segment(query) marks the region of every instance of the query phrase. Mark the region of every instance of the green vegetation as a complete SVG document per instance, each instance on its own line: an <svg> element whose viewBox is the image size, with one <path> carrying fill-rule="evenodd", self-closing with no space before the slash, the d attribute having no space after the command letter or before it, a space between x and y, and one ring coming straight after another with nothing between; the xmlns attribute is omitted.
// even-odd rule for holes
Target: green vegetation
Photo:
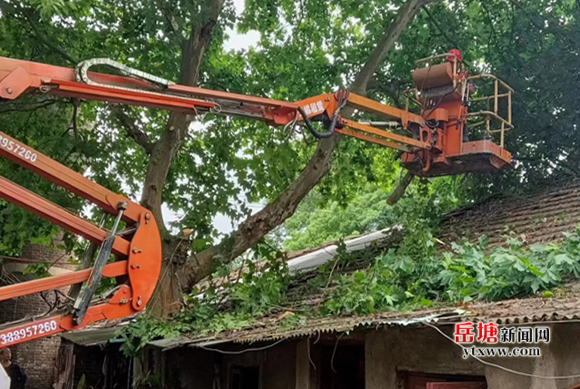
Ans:
<svg viewBox="0 0 580 389"><path fill-rule="evenodd" d="M450 251L439 254L434 250L435 242L431 245L433 251L430 256L417 258L392 249L376 258L371 266L366 270L335 277L331 285L335 286L322 309L323 314L365 314L387 310L412 309L440 302L463 303L480 300L494 301L529 295L561 285L563 279L580 276L580 227L574 232L566 233L562 244L535 244L529 247L523 247L521 242L514 238L508 238L505 246L488 248L486 238L481 238L477 244L467 242L453 243Z"/></svg>
<svg viewBox="0 0 580 389"><path fill-rule="evenodd" d="M407 196L393 206L388 205L386 201L397 181L386 189L377 185L369 185L357 193L347 204L342 204L338 201L329 201L316 191L312 192L299 207L295 215L286 221L284 226L287 237L284 243L285 250L289 252L319 246L326 242L340 239L349 236L357 235L397 225L406 225L408 229L431 230L436 228L439 217L442 213L466 204L469 198L468 189L469 181L463 177L447 177L428 180L419 180L407 190Z"/></svg>
<svg viewBox="0 0 580 389"><path fill-rule="evenodd" d="M314 308L298 303L288 304L287 294L299 281L289 275L280 254L268 246L259 246L258 258L266 258L266 265L259 269L251 262L249 268L237 281L205 290L201 296L196 290L188 298L181 312L168 322L161 322L146 316L130 326L126 334L129 338L124 351L131 353L137 352L149 341L156 338L173 337L183 333L193 336L238 329L259 323L263 316L288 311L293 313L278 322L282 326L290 327L301 324L308 318L332 315L363 315L384 311L402 311L453 303L467 303L477 301L495 301L545 292L543 296L552 296L548 289L559 286L568 278L580 278L580 226L573 232L565 233L562 243L536 244L526 247L518 240L512 237L506 239L505 245L498 247L488 247L487 239L483 237L476 244L464 241L445 247L448 251L438 252L440 243L429 234L410 234L415 236L403 240L399 247L390 249L377 255L371 251L364 270L340 272L336 269L348 269L350 265L361 260L361 253L346 253L342 244L336 260L323 266L315 277L309 280L303 289L305 298L313 294L322 294L324 302ZM413 247L417 242L423 242L424 247Z"/></svg>

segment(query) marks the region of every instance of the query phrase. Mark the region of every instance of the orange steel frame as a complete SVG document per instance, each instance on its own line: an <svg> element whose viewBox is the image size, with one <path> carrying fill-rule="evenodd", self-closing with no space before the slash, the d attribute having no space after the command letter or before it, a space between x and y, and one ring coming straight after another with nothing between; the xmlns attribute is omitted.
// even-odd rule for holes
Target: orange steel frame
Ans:
<svg viewBox="0 0 580 389"><path fill-rule="evenodd" d="M0 57L0 99L13 100L26 93L38 92L81 99L123 104L196 114L202 112L222 113L259 120L275 125L287 125L299 121L315 120L323 115L330 119L341 110L339 93L324 94L294 103L185 86L169 84L160 92L159 87L135 78L88 72L90 79L100 85L92 85L77 81L74 69ZM131 315L142 311L154 292L161 266L161 243L157 225L150 211L120 195L114 193L1 132L0 133L0 155L34 172L94 204L110 214L117 215L117 204L125 200L129 205L122 217L128 226L137 226L136 231L131 238L116 237L112 252L118 260L105 266L103 277L128 279L107 303L90 307L83 323L77 326L70 316L57 316L30 322L0 330L0 347L16 344L65 331L78 329L99 320L110 320ZM425 118L401 109L388 106L355 94L349 94L345 105L377 116L400 122L404 130L419 129L419 136L414 138L339 117L335 132L405 152L409 156L422 158L428 163L442 155L462 152L457 136L444 138L444 134L435 141L425 130ZM0 197L92 242L102 244L108 232L94 225L0 176ZM91 269L0 288L0 301L88 281ZM449 128L454 127L461 116L456 114L454 118L447 118ZM457 103L452 103L451 109L458 109ZM442 113L440 108L433 115ZM300 110L307 115L299 115Z"/></svg>
<svg viewBox="0 0 580 389"><path fill-rule="evenodd" d="M155 289L161 265L161 243L157 225L152 215L148 210L129 200L104 188L81 175L0 132L0 155L34 171L53 182L99 206L111 214L117 214L114 204L125 200L129 204L123 218L128 226L136 226L135 233L130 240L117 236L114 242L112 252L118 261L106 265L102 273L105 278L125 277L128 281L126 285L121 285L114 295L107 303L90 307L82 324L78 325L73 322L71 316L61 315L28 322L0 330L0 348L71 330L79 329L96 321L111 320L136 314L144 309ZM107 235L106 231L0 176L0 197L92 242L99 244L103 242ZM91 273L91 269L73 272L63 275L25 282L0 288L0 301L63 287L87 281ZM18 150L27 150L30 154L15 152ZM25 158L33 154L35 158Z"/></svg>

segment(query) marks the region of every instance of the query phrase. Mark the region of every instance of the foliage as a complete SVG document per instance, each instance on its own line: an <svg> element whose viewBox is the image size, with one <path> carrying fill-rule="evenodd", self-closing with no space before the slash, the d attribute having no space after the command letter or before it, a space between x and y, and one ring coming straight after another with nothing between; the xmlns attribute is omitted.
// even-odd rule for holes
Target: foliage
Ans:
<svg viewBox="0 0 580 389"><path fill-rule="evenodd" d="M379 256L374 266L353 276L331 276L333 290L352 291L350 300L340 301L340 294L332 294L326 309L330 312L357 312L475 298L496 298L546 288L574 270L576 257L561 247L573 246L571 235L563 246L526 249L514 247L485 254L482 247L460 244L449 258L436 255L432 229L440 212L500 190L522 190L580 175L578 145L578 43L580 39L577 2L572 0L464 0L433 3L414 18L376 73L368 91L370 98L396 105L402 103L402 92L410 83L414 60L458 47L472 71L497 73L515 88L514 121L517 129L507 136L507 147L517 158L516 170L499 175L417 181L403 200L391 210L383 202L401 174L396 152L344 137L333 155L333 168L287 226L287 248L296 249L385 226L402 224L408 233L399 250ZM349 85L400 7L402 0L342 1L303 0L298 7L295 0L247 0L245 12L237 16L230 1L226 1L207 51L200 60L199 86L293 101ZM189 1L54 0L0 1L0 55L71 67L84 58L108 57L168 79L179 80L181 51L194 28L203 24L213 0ZM162 189L164 207L180 215L173 227L193 229L192 248L197 251L212 243L217 234L211 220L220 212L238 221L247 216L246 201L273 200L300 172L316 146L308 137L259 123L207 115L193 125L171 165ZM150 157L126 132L105 103L81 102L74 127L72 101L36 95L1 105L3 131L112 190L137 200L142 190ZM187 307L173 323L151 325L138 336L160 336L206 328L216 330L235 328L283 300L287 277L281 269L268 271L266 277L256 276L263 270L253 269L251 278L219 292L208 291L202 300L187 299ZM9 255L19 254L26 239L37 238L47 241L58 232L53 226L9 204L0 201L0 251ZM0 174L71 211L82 214L86 203L14 164L0 160ZM133 109L126 112L153 142L166 134L167 112ZM254 48L230 51L225 44L230 30L241 32L257 31L260 38ZM96 220L100 214L83 214ZM226 295L227 309L220 304Z"/></svg>
<svg viewBox="0 0 580 389"><path fill-rule="evenodd" d="M473 70L496 71L515 87L514 118L517 130L507 138L508 148L517 152L519 170L498 177L468 180L479 188L475 195L506 188L519 189L522 181L533 185L547 176L560 177L573 174L577 143L575 78L578 26L575 1L523 0L464 1L434 3L412 21L376 74L369 91L370 97L392 104L401 104L401 93L411 82L410 73L415 59L459 47ZM227 1L201 65L199 86L293 101L348 85L402 4L399 0L379 0L366 2L305 0L297 7L294 0L250 1L241 15L236 14L231 1ZM68 66L87 58L108 57L171 80L178 80L181 49L193 26L200 25L207 13L208 1L190 2L180 0L139 2L86 0L71 2L56 0L29 0L21 2L1 2L0 37L3 43L0 55ZM211 220L221 212L238 221L247 216L246 201L271 200L296 177L312 153L313 144L287 132L258 123L207 116L192 129L168 173L163 192L165 206L180 215L174 227L194 229L195 243L210 244L217 234ZM35 96L4 107L0 112L7 133L117 192L139 198L149 157L126 133L104 103L81 102L77 128L73 130L71 102ZM320 185L316 208L333 211L353 200L363 204L368 185L389 191L400 173L396 153L351 139L343 139L335 153L332 170ZM83 203L26 172L2 160L0 173L78 213ZM36 218L22 216L10 205L11 216L1 224L9 229L2 237L4 251L18 252L23 240L13 231L29 231L39 235L53 232ZM164 133L167 113L150 110L132 110L127 112L154 142ZM232 32L258 31L260 40L249 50L227 50L225 43ZM336 240L338 234L317 234L321 228L305 220L296 225L312 224L308 234L294 237L293 249L306 246L306 235ZM366 230L373 222L363 216L355 223L339 223L340 236ZM371 219L384 213L375 207Z"/></svg>
<svg viewBox="0 0 580 389"><path fill-rule="evenodd" d="M343 242L339 243L336 259L320 268L317 276L307 282L310 292L324 295L324 302L318 307L284 307L286 295L293 283L284 264L269 246L257 253L257 258L266 258L267 265L258 271L255 264L250 264L248 273L242 275L239 281L208 289L201 295L191 294L181 312L170 322L159 322L149 318L142 319L130 326L126 335L131 340L124 346L126 352L138 352L148 341L156 338L173 337L181 333L190 333L194 336L238 329L255 324L262 317L276 311L286 312L278 322L283 329L303 325L310 316L364 315L377 312L410 310L449 303L468 303L476 301L494 301L540 293L547 298L554 294L548 290L560 285L568 278L580 278L580 225L575 231L566 233L561 243L535 244L527 247L515 237L507 237L505 246L489 247L486 237L481 237L476 244L465 241L453 243L442 252L438 251L437 243L433 238L417 237L406 241L400 246L378 254L372 250L364 253L372 255L366 268L352 272L338 271L339 267L347 270L352 264L361 262L361 253L347 253ZM430 243L424 248L411 249L409 245L426 240Z"/></svg>
<svg viewBox="0 0 580 389"><path fill-rule="evenodd" d="M283 255L275 249L266 245L257 245L253 260L247 261L243 268L248 270L240 273L239 279L216 288L216 286L203 291L201 300L195 290L186 300L186 309L182 310L176 317L177 321L189 323L189 330L200 332L219 332L224 330L233 329L251 322L253 317L262 316L281 303L288 284L288 274ZM219 313L225 302L228 308L225 312Z"/></svg>
<svg viewBox="0 0 580 389"><path fill-rule="evenodd" d="M407 195L394 206L388 205L386 201L391 191L392 185L386 189L375 185L369 185L344 206L336 201L327 201L318 190L313 191L299 207L295 215L287 220L284 226L286 235L285 250L290 251L319 246L326 242L349 236L356 235L398 225L413 233L406 234L406 240L419 239L418 231L424 231L429 234L437 225L439 214L467 203L469 196L465 185L469 182L462 177L447 177L428 180L417 180L407 191ZM412 245L419 248L424 242L416 241Z"/></svg>
<svg viewBox="0 0 580 389"><path fill-rule="evenodd" d="M199 84L203 87L294 101L345 86L351 81L385 29L393 20L402 1L380 0L368 2L305 0L298 8L294 0L266 1L250 0L241 16L235 13L231 1L227 1L214 31L209 49L202 59ZM211 1L190 2L181 0L139 2L86 0L71 2L55 0L30 0L23 2L2 2L0 22L1 55L72 67L83 58L108 57L168 79L178 80L181 49L193 26L201 25ZM176 229L191 228L196 242L212 243L217 233L211 221L216 214L223 213L238 221L247 216L246 201L271 200L297 177L315 147L309 138L251 121L227 119L210 116L198 120L174 160L162 190L165 207L181 215L174 223ZM1 112L6 132L111 189L137 199L142 189L149 157L125 132L105 103L80 102L77 129L71 128L73 110L69 101L59 99L48 107L42 99L37 105L31 99ZM370 182L386 189L399 174L396 154L376 146L345 138L341 141L333 161L333 170L321 183L320 191L325 201L335 201L342 205L358 196ZM394 94L377 87L370 91L371 97L395 104L401 90L410 83L410 72L414 59L449 49L449 44L422 12L402 34L398 48L391 53L377 74L377 84L393 87ZM82 209L82 203L19 169L10 178L76 212ZM154 142L164 133L167 116L165 112L133 109L127 112ZM228 50L225 45L231 32L257 31L261 37L254 47L247 50ZM455 26L465 21L465 14L454 17L460 6L437 5L433 11L438 19L448 19L446 25ZM473 51L472 60L482 58L481 53L469 44L478 31L467 23L461 41ZM27 231L40 229L37 218L26 218ZM13 166L2 161L0 170L11 170Z"/></svg>
<svg viewBox="0 0 580 389"><path fill-rule="evenodd" d="M140 351L151 340L159 338L167 338L174 337L181 333L192 333L196 335L238 329L251 324L255 318L266 314L283 303L289 280L288 270L282 253L268 245L259 244L254 251L252 260L247 261L242 267L247 270L242 272L238 278L232 282L216 286L221 276L229 276L229 271L215 274L216 278L210 277L209 281L212 286L205 290L201 291L194 290L191 294L184 297L184 305L180 312L169 322L161 321L149 316L139 318L136 323L132 323L123 333L128 340L123 347L125 353L134 354ZM227 263L222 269L228 269Z"/></svg>
<svg viewBox="0 0 580 389"><path fill-rule="evenodd" d="M37 278L42 278L50 276L49 270L50 268L50 264L48 263L43 262L41 263L36 263L28 265L23 271L22 273L23 275L32 274Z"/></svg>
<svg viewBox="0 0 580 389"><path fill-rule="evenodd" d="M135 322L130 323L127 327L121 330L118 335L125 338L126 340L123 344L122 348L124 352L131 355L135 355L145 347L149 341L160 338L172 338L179 335L178 327L173 324L149 317L140 318Z"/></svg>
<svg viewBox="0 0 580 389"><path fill-rule="evenodd" d="M414 257L392 249L376 258L373 265L365 271L357 271L350 275L341 275L334 279L329 298L322 309L325 314L368 314L376 311L410 309L422 306L429 306L436 302L459 302L466 303L477 300L494 301L532 294L560 285L565 278L571 277L580 278L580 226L573 232L566 233L562 244L536 244L525 248L520 240L512 237L508 238L505 246L489 248L483 236L477 245L466 241L452 244L450 250L440 254L435 249L435 241L431 246L431 255L424 257Z"/></svg>

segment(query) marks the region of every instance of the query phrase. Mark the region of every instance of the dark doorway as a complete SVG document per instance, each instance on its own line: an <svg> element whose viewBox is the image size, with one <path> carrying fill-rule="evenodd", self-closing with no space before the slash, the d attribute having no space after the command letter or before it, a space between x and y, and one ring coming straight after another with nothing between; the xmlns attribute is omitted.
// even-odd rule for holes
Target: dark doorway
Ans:
<svg viewBox="0 0 580 389"><path fill-rule="evenodd" d="M255 366L249 367L232 367L230 370L230 382L229 389L260 389L259 385L259 381L260 375L259 367Z"/></svg>
<svg viewBox="0 0 580 389"><path fill-rule="evenodd" d="M365 361L364 345L339 345L338 347L330 346L323 346L321 349L320 389L365 389Z"/></svg>

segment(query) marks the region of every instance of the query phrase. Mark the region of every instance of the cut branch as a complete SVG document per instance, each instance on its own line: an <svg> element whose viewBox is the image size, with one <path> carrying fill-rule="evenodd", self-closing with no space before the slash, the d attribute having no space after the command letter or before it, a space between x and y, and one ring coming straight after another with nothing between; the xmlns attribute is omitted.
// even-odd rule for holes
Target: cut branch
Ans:
<svg viewBox="0 0 580 389"><path fill-rule="evenodd" d="M405 193L407 188L413 180L415 176L412 172L407 172L397 187L389 197L387 200L387 203L392 206L398 202L402 198Z"/></svg>
<svg viewBox="0 0 580 389"><path fill-rule="evenodd" d="M302 200L321 180L330 169L332 152L338 144L339 136L335 135L331 138L320 141L316 150L309 163L296 180L281 193L279 197L259 212L247 219L230 238L221 244L203 251L196 255L197 262L190 258L182 269L180 276L184 287L189 288L204 277L211 271L214 257L221 256L230 261L250 248L266 236L271 230L280 225L288 218L293 215L298 205ZM405 27L412 19L422 6L441 0L408 0L400 10L395 19L390 25L351 86L350 90L357 94L366 95L368 84L380 65L384 60ZM345 109L342 116L346 118L351 116L353 111Z"/></svg>

